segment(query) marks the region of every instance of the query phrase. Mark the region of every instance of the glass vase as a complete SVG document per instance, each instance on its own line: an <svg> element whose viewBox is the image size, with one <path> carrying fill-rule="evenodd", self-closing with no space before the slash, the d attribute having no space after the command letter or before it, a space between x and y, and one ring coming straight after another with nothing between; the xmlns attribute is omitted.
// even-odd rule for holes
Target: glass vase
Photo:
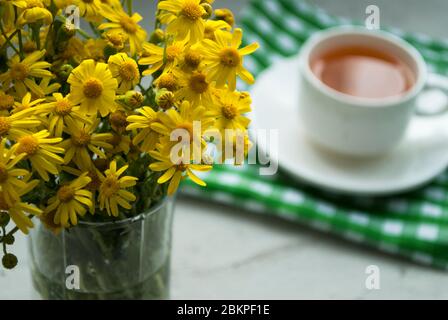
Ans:
<svg viewBox="0 0 448 320"><path fill-rule="evenodd" d="M80 221L76 227L62 231L56 235L42 224L37 222L31 233L29 244L32 278L34 287L42 299L167 299L169 295L170 261L172 224L174 200L166 199L158 205L135 217L117 221L101 223Z"/></svg>

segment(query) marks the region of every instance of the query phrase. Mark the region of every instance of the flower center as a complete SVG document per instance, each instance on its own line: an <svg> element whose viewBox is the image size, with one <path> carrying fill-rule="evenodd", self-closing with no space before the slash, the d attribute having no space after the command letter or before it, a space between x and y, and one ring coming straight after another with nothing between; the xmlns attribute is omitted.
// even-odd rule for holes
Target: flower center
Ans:
<svg viewBox="0 0 448 320"><path fill-rule="evenodd" d="M189 0L191 1L186 0L184 5L180 13L180 15L181 15L191 20L196 20L202 17L203 13L203 8L198 4L194 1Z"/></svg>
<svg viewBox="0 0 448 320"><path fill-rule="evenodd" d="M0 136L2 136L8 133L11 126L7 117L0 117Z"/></svg>
<svg viewBox="0 0 448 320"><path fill-rule="evenodd" d="M25 153L30 156L30 155L34 155L39 149L39 143L38 139L31 135L30 135L22 137L18 141L19 145L16 151L16 154L20 154Z"/></svg>
<svg viewBox="0 0 448 320"><path fill-rule="evenodd" d="M172 46L168 46L166 50L166 58L168 62L172 62L182 53L182 49L178 46L176 45L170 45Z"/></svg>
<svg viewBox="0 0 448 320"><path fill-rule="evenodd" d="M4 165L0 165L0 183L3 183L7 181L9 176L8 172L5 166Z"/></svg>
<svg viewBox="0 0 448 320"><path fill-rule="evenodd" d="M101 81L95 78L91 78L84 82L83 88L83 92L86 97L90 99L95 99L101 96L103 89L103 85Z"/></svg>
<svg viewBox="0 0 448 320"><path fill-rule="evenodd" d="M157 81L157 85L159 89L161 88L165 88L170 91L176 91L177 87L177 81L173 74L167 73L160 76Z"/></svg>
<svg viewBox="0 0 448 320"><path fill-rule="evenodd" d="M111 197L117 193L120 189L120 187L117 178L114 176L109 176L103 181L100 187L100 192L104 194L107 198Z"/></svg>
<svg viewBox="0 0 448 320"><path fill-rule="evenodd" d="M241 62L241 58L238 52L235 48L225 48L223 49L222 49L219 55L220 56L220 60L222 64L228 67L235 67L239 66Z"/></svg>
<svg viewBox="0 0 448 320"><path fill-rule="evenodd" d="M227 105L222 107L222 113L226 119L231 120L235 118L237 116L238 112L236 108L232 105Z"/></svg>
<svg viewBox="0 0 448 320"><path fill-rule="evenodd" d="M73 144L77 147L83 147L87 146L90 142L91 141L91 137L89 133L88 133L83 129L81 129L79 133L71 138Z"/></svg>
<svg viewBox="0 0 448 320"><path fill-rule="evenodd" d="M124 40L122 35L118 34L110 34L106 35L107 38L113 46L118 47L122 47L123 45Z"/></svg>
<svg viewBox="0 0 448 320"><path fill-rule="evenodd" d="M29 71L29 70L28 66L24 64L19 62L20 63L16 63L11 66L10 73L12 79L22 81L26 79L28 75Z"/></svg>
<svg viewBox="0 0 448 320"><path fill-rule="evenodd" d="M3 110L7 110L11 108L14 104L14 98L10 95L4 94L0 94L0 109Z"/></svg>
<svg viewBox="0 0 448 320"><path fill-rule="evenodd" d="M206 80L206 75L202 73L197 72L192 75L189 81L189 85L192 90L199 94L203 93L207 91L209 85Z"/></svg>
<svg viewBox="0 0 448 320"><path fill-rule="evenodd" d="M72 187L68 186L63 186L58 190L57 195L58 199L62 202L65 203L69 202L74 199L75 193L74 189Z"/></svg>
<svg viewBox="0 0 448 320"><path fill-rule="evenodd" d="M137 27L137 23L130 17L126 16L122 18L121 17L120 24L125 31L130 34L134 34L137 32L138 28Z"/></svg>
<svg viewBox="0 0 448 320"><path fill-rule="evenodd" d="M125 62L120 66L119 73L121 78L126 81L131 81L135 79L138 75L138 70L133 62Z"/></svg>
<svg viewBox="0 0 448 320"><path fill-rule="evenodd" d="M201 56L198 52L190 50L185 56L185 64L189 67L193 69L196 69L199 65L201 61Z"/></svg>
<svg viewBox="0 0 448 320"><path fill-rule="evenodd" d="M177 171L179 171L183 172L187 170L188 166L185 164L181 163L177 165Z"/></svg>
<svg viewBox="0 0 448 320"><path fill-rule="evenodd" d="M55 113L62 116L68 115L71 111L72 110L72 106L70 102L66 99L62 99L64 100L57 101L55 105Z"/></svg>

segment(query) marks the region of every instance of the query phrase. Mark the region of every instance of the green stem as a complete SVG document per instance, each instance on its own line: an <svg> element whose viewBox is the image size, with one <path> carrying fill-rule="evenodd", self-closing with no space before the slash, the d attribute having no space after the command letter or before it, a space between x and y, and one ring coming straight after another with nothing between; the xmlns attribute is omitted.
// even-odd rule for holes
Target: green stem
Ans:
<svg viewBox="0 0 448 320"><path fill-rule="evenodd" d="M15 33L13 33L9 36L9 40L12 40L15 35L20 32L20 29L17 30L13 32ZM5 42L0 48L0 52L1 52L5 49L8 44L8 42Z"/></svg>
<svg viewBox="0 0 448 320"><path fill-rule="evenodd" d="M23 58L23 54L17 50L18 49L14 46L9 38L6 33L3 26L3 24L0 20L0 31L3 37L4 37L7 44L21 57L22 60Z"/></svg>
<svg viewBox="0 0 448 320"><path fill-rule="evenodd" d="M23 49L23 41L21 29L18 30L18 34L19 50L22 55L23 55L24 50ZM22 57L23 59L23 56Z"/></svg>
<svg viewBox="0 0 448 320"><path fill-rule="evenodd" d="M5 227L2 226L2 236L3 234L2 238L3 252L5 256L7 254L6 243L3 239L6 237L5 233L6 235Z"/></svg>
<svg viewBox="0 0 448 320"><path fill-rule="evenodd" d="M127 0L127 4L128 14L130 16L132 16L132 12L133 12L132 8L133 0Z"/></svg>

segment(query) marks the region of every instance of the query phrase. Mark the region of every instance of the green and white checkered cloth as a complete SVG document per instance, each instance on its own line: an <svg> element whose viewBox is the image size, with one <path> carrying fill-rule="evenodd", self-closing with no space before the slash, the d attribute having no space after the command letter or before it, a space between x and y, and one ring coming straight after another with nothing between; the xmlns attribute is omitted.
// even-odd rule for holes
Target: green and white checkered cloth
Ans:
<svg viewBox="0 0 448 320"><path fill-rule="evenodd" d="M441 175L427 186L417 191L399 196L377 198L340 196L299 184L280 173L272 177L260 176L258 172L259 167L253 165L240 167L219 166L203 177L208 185L205 189L188 182L183 185L182 193L231 205L236 207L278 216L303 223L323 232L330 232L354 242L363 243L389 253L404 256L416 262L448 270L448 171ZM261 47L253 56L246 58L246 66L256 75L279 59L296 54L302 44L314 31L342 24L361 24L331 16L320 9L299 0L253 0L243 15L242 24L245 30L245 43L259 42ZM411 43L421 52L433 72L448 75L448 42L435 40L424 35L405 33L395 29L387 29Z"/></svg>

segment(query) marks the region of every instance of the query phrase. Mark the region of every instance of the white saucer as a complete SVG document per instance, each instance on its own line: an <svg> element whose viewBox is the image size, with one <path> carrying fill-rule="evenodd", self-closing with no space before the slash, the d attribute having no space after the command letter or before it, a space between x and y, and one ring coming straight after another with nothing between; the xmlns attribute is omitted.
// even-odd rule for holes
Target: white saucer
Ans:
<svg viewBox="0 0 448 320"><path fill-rule="evenodd" d="M425 184L445 170L448 164L448 114L436 117L416 117L412 122L405 137L400 145L388 154L380 157L368 159L356 159L334 154L314 145L304 134L298 114L298 91L300 78L298 72L298 57L279 61L259 76L257 81L252 90L253 106L251 129L279 129L278 154L270 154L271 160L278 161L280 168L292 176L310 184L326 189L346 194L375 195L385 195L406 191ZM266 141L257 141L259 148L269 151ZM424 104L432 103L425 98Z"/></svg>

